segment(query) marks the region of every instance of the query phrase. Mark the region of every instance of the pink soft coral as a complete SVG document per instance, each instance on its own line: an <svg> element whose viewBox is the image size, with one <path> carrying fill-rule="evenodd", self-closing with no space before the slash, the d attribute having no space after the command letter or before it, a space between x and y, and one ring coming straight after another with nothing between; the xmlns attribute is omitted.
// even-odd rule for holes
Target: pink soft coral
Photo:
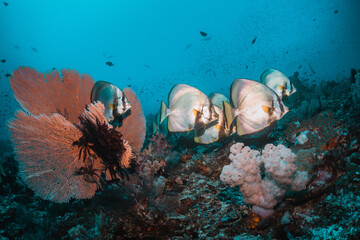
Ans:
<svg viewBox="0 0 360 240"><path fill-rule="evenodd" d="M230 154L229 158L231 161L230 165L225 165L219 179L233 187L239 185L240 189L244 196L244 201L249 204L256 206L255 209L261 209L264 211L257 211L264 216L275 207L278 202L282 200L287 190L299 191L305 189L309 178L306 172L299 172L295 164L296 156L291 150L282 145L275 146L271 144L267 144L263 150L261 155L259 151L253 150L241 143L237 143L230 148ZM261 165L264 165L265 172L261 172ZM262 174L265 176L263 179Z"/></svg>

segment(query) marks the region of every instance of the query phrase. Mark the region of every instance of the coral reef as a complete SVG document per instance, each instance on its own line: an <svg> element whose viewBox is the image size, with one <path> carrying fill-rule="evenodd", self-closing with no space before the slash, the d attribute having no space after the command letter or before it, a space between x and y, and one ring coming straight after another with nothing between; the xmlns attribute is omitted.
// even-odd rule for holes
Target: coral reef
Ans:
<svg viewBox="0 0 360 240"><path fill-rule="evenodd" d="M355 82L352 84L351 89L351 93L350 91L352 101L354 105L358 108L359 108L360 104L360 73L357 73L355 76Z"/></svg>
<svg viewBox="0 0 360 240"><path fill-rule="evenodd" d="M90 105L79 113L80 119L73 122L62 115L65 111L34 116L20 111L10 123L15 152L9 145L1 143L0 161L6 174L0 186L0 238L11 239L216 239L360 239L359 193L360 181L360 147L359 114L350 94L342 90L336 90L342 83L324 82L324 92L307 87L302 88L288 99L294 110L286 115L270 133L269 137L254 139L229 138L222 142L207 146L193 144L191 133L178 136L168 134L148 134L143 148L145 122L140 108L135 107L120 126L115 129L104 120L101 103ZM136 97L130 101L138 105L137 98L131 91L125 90L130 97ZM224 170L228 169L227 182L233 186L224 185ZM321 98L321 107L316 110L317 96ZM132 130L137 123L140 127L138 132ZM351 83L356 84L356 73ZM240 187L235 185L240 181L244 181ZM308 111L305 106L314 106ZM81 194L90 195L85 199ZM337 94L330 94L335 89ZM54 201L46 201L52 197Z"/></svg>

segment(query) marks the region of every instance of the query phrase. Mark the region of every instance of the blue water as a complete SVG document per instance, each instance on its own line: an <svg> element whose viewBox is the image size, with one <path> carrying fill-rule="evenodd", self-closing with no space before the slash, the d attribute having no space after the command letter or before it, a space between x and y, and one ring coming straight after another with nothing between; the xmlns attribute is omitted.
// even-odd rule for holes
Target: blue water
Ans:
<svg viewBox="0 0 360 240"><path fill-rule="evenodd" d="M192 1L188 0L176 1L161 0L153 1L126 0L120 1L49 1L7 0L8 5L0 4L0 59L6 59L6 63L0 63L1 89L2 95L8 94L9 84L5 74L10 73L19 66L30 66L42 72L63 68L76 69L82 73L88 73L96 80L110 81L121 88L129 86L135 90L142 101L145 114L154 113L159 110L159 102L166 99L170 88L177 83L187 83L207 93L215 91L229 95L229 86L235 78L247 78L258 80L264 69L271 67L278 69L289 76L298 70L301 77L313 80L336 80L339 75L349 76L349 68L360 67L360 14L360 2L355 0L313 1L309 0L293 1L275 1L259 0L255 1L235 0L222 3L218 1ZM18 106L11 100L11 107L0 106L3 122ZM6 128L2 125L1 133L6 136ZM206 32L208 36L200 36L200 31ZM112 61L113 66L106 65L106 61Z"/></svg>

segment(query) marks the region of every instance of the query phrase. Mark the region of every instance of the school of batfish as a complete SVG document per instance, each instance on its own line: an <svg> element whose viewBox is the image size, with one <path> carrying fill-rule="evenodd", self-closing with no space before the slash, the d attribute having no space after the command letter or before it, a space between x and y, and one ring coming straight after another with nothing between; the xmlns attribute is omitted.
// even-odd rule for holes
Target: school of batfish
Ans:
<svg viewBox="0 0 360 240"><path fill-rule="evenodd" d="M224 95L219 93L212 93L208 96L196 88L185 84L177 84L172 87L168 96L168 106L162 101L160 110L153 125L154 132L158 131L161 124L167 119L167 130L170 132L184 132L193 131L194 135L194 140L196 143L209 144L229 136L235 133L240 136L252 134L256 133L266 128L283 117L289 111L282 100L297 91L286 75L279 71L274 69L266 69L260 77L261 82L245 79L237 79L232 82L230 89L230 99ZM131 108L131 104L127 99L122 90L107 82L99 81L94 85L91 96L91 101L101 101L105 107L105 116L110 121L120 117L124 114Z"/></svg>

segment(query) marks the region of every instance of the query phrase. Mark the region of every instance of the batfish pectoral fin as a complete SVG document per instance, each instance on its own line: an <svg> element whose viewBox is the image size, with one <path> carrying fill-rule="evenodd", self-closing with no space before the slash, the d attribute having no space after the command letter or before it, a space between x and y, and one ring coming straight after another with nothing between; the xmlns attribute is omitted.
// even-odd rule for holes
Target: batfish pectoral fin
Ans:
<svg viewBox="0 0 360 240"><path fill-rule="evenodd" d="M265 113L270 114L272 113L273 109L272 107L269 107L265 105L262 105L262 108Z"/></svg>
<svg viewBox="0 0 360 240"><path fill-rule="evenodd" d="M196 118L200 113L198 110L194 109L192 109L193 114Z"/></svg>

